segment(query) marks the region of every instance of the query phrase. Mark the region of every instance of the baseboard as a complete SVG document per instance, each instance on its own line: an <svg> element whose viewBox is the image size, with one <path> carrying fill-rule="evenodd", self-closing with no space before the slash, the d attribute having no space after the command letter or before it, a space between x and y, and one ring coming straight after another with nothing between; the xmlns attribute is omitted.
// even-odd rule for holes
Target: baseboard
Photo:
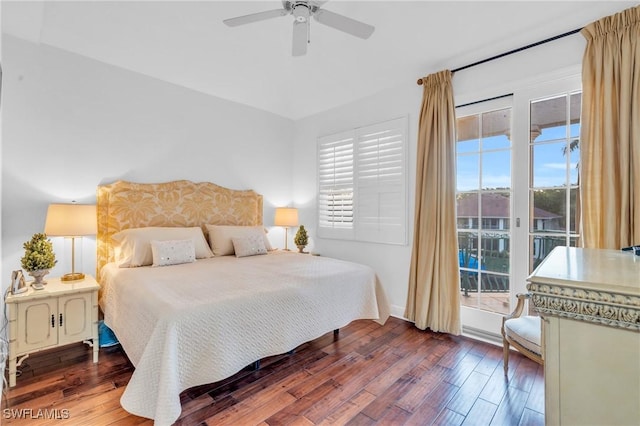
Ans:
<svg viewBox="0 0 640 426"><path fill-rule="evenodd" d="M463 325L462 328L462 334L463 336L478 340L498 346L502 347L502 336L498 334L489 332L475 328Z"/></svg>
<svg viewBox="0 0 640 426"><path fill-rule="evenodd" d="M390 315L394 317L402 319L407 320L404 316L404 312L405 308L402 306L395 305L391 305L390 308Z"/></svg>

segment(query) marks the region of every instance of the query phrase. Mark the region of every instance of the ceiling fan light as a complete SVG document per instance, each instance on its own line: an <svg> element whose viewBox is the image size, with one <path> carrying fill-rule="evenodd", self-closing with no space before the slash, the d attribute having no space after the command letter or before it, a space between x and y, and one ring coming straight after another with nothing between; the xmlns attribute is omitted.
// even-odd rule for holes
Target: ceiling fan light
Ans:
<svg viewBox="0 0 640 426"><path fill-rule="evenodd" d="M308 4L302 2L298 2L293 4L292 9L292 13L294 17L297 22L306 22L309 16L310 16L310 12Z"/></svg>

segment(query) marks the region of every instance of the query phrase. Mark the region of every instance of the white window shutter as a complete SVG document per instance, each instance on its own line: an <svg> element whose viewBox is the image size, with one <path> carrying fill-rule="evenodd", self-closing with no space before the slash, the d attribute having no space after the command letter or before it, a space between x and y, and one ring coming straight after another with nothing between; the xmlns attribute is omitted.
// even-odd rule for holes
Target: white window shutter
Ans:
<svg viewBox="0 0 640 426"><path fill-rule="evenodd" d="M353 222L354 206L353 194L354 190L353 174L354 170L354 131L349 131L320 138L318 142L318 180L319 184L318 203L318 224L319 236L330 238L353 238Z"/></svg>
<svg viewBox="0 0 640 426"><path fill-rule="evenodd" d="M406 211L407 197L406 149L407 129L407 119L406 117L356 129L356 192L356 240L363 241L398 244L407 244L407 215Z"/></svg>

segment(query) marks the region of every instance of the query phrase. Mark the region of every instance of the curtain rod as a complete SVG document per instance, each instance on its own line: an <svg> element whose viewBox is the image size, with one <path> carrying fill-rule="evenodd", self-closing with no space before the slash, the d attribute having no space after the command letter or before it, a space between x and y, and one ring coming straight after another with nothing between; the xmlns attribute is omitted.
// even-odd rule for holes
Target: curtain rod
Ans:
<svg viewBox="0 0 640 426"><path fill-rule="evenodd" d="M582 28L578 28L540 41L529 44L525 46L508 51L473 63L463 66L457 68L451 71L453 73L485 63L497 59L543 44L562 38L581 32ZM424 80L420 77L417 81L417 85L422 85Z"/></svg>
<svg viewBox="0 0 640 426"><path fill-rule="evenodd" d="M456 105L455 108L460 108L485 102L508 97L513 95L513 93L507 93L509 94L505 94L492 97L480 100L467 103L460 105Z"/></svg>

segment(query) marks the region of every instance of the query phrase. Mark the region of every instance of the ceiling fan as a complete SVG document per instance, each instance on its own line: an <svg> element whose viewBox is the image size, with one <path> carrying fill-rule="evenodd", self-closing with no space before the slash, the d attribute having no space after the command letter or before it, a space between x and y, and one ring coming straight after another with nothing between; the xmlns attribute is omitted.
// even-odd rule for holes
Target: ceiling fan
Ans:
<svg viewBox="0 0 640 426"><path fill-rule="evenodd" d="M366 40L374 31L375 27L347 17L321 8L326 1L318 0L301 1L282 0L283 8L265 11L227 19L223 21L226 25L233 27L287 15L291 15L294 17L293 26L293 37L292 52L293 56L301 56L306 54L309 39L310 17L313 17L317 22Z"/></svg>

